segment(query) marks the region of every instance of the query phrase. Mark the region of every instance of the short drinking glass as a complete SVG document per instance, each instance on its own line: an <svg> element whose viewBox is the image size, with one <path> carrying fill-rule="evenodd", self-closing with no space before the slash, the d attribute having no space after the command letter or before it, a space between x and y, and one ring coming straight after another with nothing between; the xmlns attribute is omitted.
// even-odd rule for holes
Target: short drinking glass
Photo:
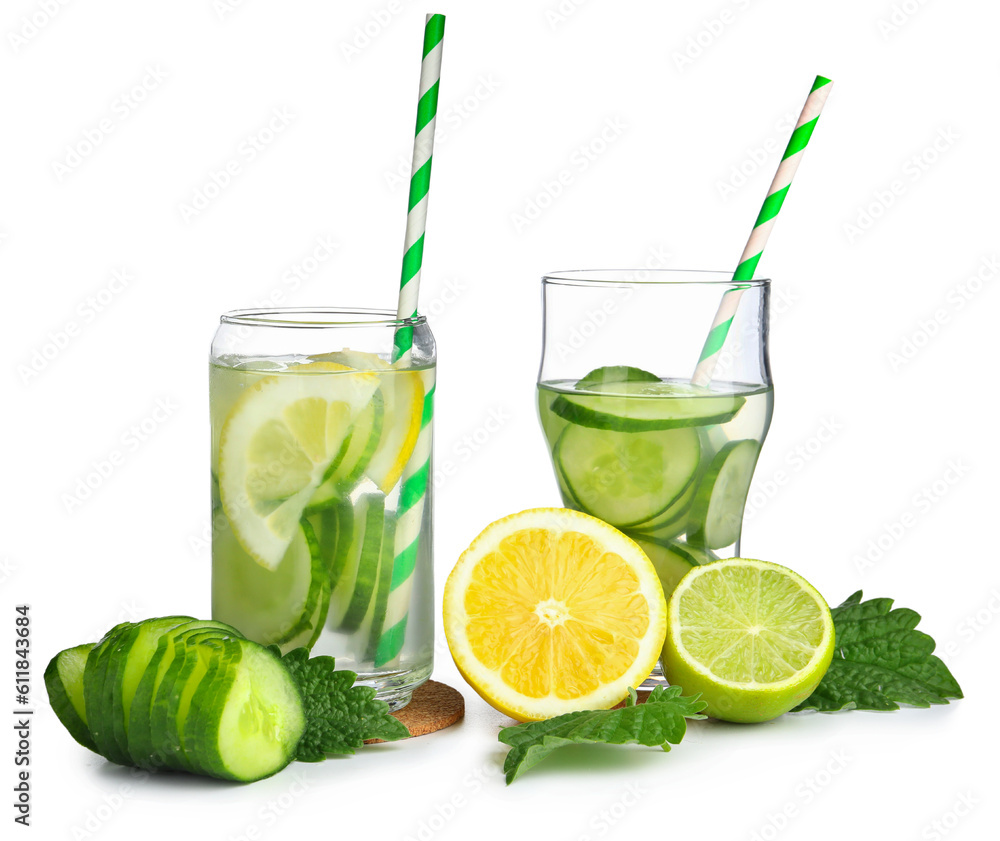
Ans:
<svg viewBox="0 0 1000 841"><path fill-rule="evenodd" d="M690 566L739 554L743 512L754 468L772 416L773 396L767 350L769 280L732 283L731 273L664 270L656 271L572 271L543 277L544 341L538 384L538 411L564 505L591 514L621 529L638 542L657 568L667 598ZM690 381L722 296L740 288L737 307L708 385L695 385Z"/></svg>

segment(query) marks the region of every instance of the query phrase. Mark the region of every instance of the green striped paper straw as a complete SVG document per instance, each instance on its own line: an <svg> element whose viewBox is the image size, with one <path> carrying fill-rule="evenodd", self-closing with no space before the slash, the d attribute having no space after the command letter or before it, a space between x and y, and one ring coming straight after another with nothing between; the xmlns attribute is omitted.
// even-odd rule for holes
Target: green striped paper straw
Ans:
<svg viewBox="0 0 1000 841"><path fill-rule="evenodd" d="M426 225L426 221L440 78L445 16L440 14L428 14L425 22L418 105L412 161L403 259L397 315L400 320L416 316ZM408 359L412 344L412 327L404 326L395 332L393 357L395 361Z"/></svg>
<svg viewBox="0 0 1000 841"><path fill-rule="evenodd" d="M401 484L397 510L393 568L383 630L375 653L374 664L378 669L398 657L404 643L415 567L419 548L426 490L429 482L434 394L433 372L428 371L429 383L426 391L419 434Z"/></svg>
<svg viewBox="0 0 1000 841"><path fill-rule="evenodd" d="M420 431L412 453L401 478L394 543L393 570L383 629L375 654L374 667L382 667L398 657L404 644L414 572L420 543L420 536L430 471L434 393L434 380L426 381ZM417 116L412 162L402 271L396 318L405 319L416 317L424 243L442 56L445 16L440 14L428 14L425 23ZM401 369L410 363L413 333L412 326L406 325L397 329L394 336L393 361Z"/></svg>
<svg viewBox="0 0 1000 841"><path fill-rule="evenodd" d="M830 91L831 79L817 75L794 129L733 277L734 282L751 280L775 222ZM735 286L724 294L703 347L692 381L696 385L707 385L710 381L743 293L749 286Z"/></svg>

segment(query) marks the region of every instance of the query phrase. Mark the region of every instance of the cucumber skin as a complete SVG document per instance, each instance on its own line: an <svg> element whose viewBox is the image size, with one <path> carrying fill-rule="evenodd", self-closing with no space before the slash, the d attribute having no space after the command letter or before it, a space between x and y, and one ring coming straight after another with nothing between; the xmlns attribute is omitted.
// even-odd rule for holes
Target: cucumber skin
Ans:
<svg viewBox="0 0 1000 841"><path fill-rule="evenodd" d="M379 644L386 619L386 609L390 591L393 572L396 522L395 514L386 513L384 523L384 532L382 548L382 555L378 580L376 586L369 639L365 656L366 660L375 661Z"/></svg>
<svg viewBox="0 0 1000 841"><path fill-rule="evenodd" d="M155 692L160 665L167 653L169 634L177 630L176 628L160 636L152 656L137 687L131 706L128 729L129 737L129 755L136 766L153 770L162 767L163 763L157 761L153 753L152 740L150 729L150 709Z"/></svg>
<svg viewBox="0 0 1000 841"><path fill-rule="evenodd" d="M183 642L187 636L184 631L171 638L169 643L170 661L159 683L149 711L149 727L151 738L152 753L162 759L167 767L177 770L187 770L180 754L180 744L173 739L170 725L169 708L172 700L176 701L183 688L180 678L184 669L187 652ZM197 634L200 629L193 629L186 634Z"/></svg>
<svg viewBox="0 0 1000 841"><path fill-rule="evenodd" d="M574 402L572 398L560 394L551 404L550 411L574 425L607 431L628 432L646 432L705 426L726 423L734 417L742 407L742 403L738 404L737 408L711 416L680 418L641 419L623 417L591 409Z"/></svg>
<svg viewBox="0 0 1000 841"><path fill-rule="evenodd" d="M115 724L113 699L118 665L124 658L130 636L136 625L132 624L127 628L121 629L109 643L101 658L102 672L100 677L101 683L101 693L100 704L103 711L102 718L109 737L114 740L120 764L128 764L127 746L122 745L118 740L117 731Z"/></svg>
<svg viewBox="0 0 1000 841"><path fill-rule="evenodd" d="M182 749L191 762L196 772L221 779L225 771L221 764L217 748L213 751L210 747L218 742L218 732L221 716L214 714L226 697L236 679L236 671L244 650L238 639L223 641L224 649L214 667L204 678L192 697L189 711L185 720L179 724Z"/></svg>
<svg viewBox="0 0 1000 841"><path fill-rule="evenodd" d="M119 637L133 627L133 623L125 622L112 627L88 654L84 674L84 692L85 706L88 728L99 753L111 762L124 765L130 764L128 755L121 752L115 739L111 716L110 692L111 687L107 677L110 653L119 642Z"/></svg>
<svg viewBox="0 0 1000 841"><path fill-rule="evenodd" d="M253 782L273 775L291 763L295 757L295 752L304 730L305 716L301 693L297 685L277 655L273 651L250 640L239 640L238 644L244 649L240 660L251 660L245 655L251 649L251 655L274 661L280 670L281 679L287 682L287 686L298 703L298 716L301 720L302 729L293 741L284 746L284 754L282 762L264 773L253 776L239 774L227 767L219 749L220 732L225 708L237 675L237 668L231 668L234 679L224 694L220 691L213 699L212 714L208 719L214 727L214 740L215 752L218 756L219 772L212 775L219 778L240 782Z"/></svg>
<svg viewBox="0 0 1000 841"><path fill-rule="evenodd" d="M322 557L319 543L314 529L308 518L304 516L300 523L310 554L310 583L302 613L298 620L279 638L274 641L284 653L293 648L303 644L309 651L317 640L329 606L330 584L325 561ZM307 631L312 631L306 642L295 645L296 639Z"/></svg>
<svg viewBox="0 0 1000 841"><path fill-rule="evenodd" d="M81 646L58 653L49 663L44 677L51 699L62 699L52 706L74 713L75 718L58 716L79 744L95 751L97 746L83 717L77 713L59 674L59 659L71 652L85 650L81 680L87 678L87 667L93 668L89 679L96 692L85 707L97 711L98 702L109 681L121 704L121 688L109 679L122 677L129 657L139 638L137 628L157 622L165 623L131 701L128 732L131 757L123 763L151 769L171 767L228 780L249 782L275 774L292 761L306 722L299 688L275 652L246 639L235 629L213 620L172 622L187 617L166 617L133 626L128 622L114 627L98 644ZM220 732L232 690L240 674L240 664L251 647L253 655L242 678L241 707L228 709L229 722L236 723L244 702L243 693L273 704L280 698L283 704L270 707L278 713L280 740L264 738L262 745L271 763L263 768L238 746L242 736L231 733L223 743ZM222 745L235 746L236 769L227 767ZM147 742L135 741L143 738L141 722L147 720ZM152 713L158 710L156 724L152 724ZM163 750L176 744L181 750ZM160 727L165 712L167 727ZM150 697L160 705L149 706ZM169 653L172 661L163 663Z"/></svg>
<svg viewBox="0 0 1000 841"><path fill-rule="evenodd" d="M747 476L747 494L761 446L755 439L740 439L726 444L717 452L701 480L699 489L694 498L688 518L687 541L693 547L706 552L728 545L711 539L712 535L707 534L707 521L710 511L712 498L716 482L730 457L737 449L751 445L755 448L756 452ZM746 500L746 493L739 513L741 527ZM739 538L738 532L734 540Z"/></svg>
<svg viewBox="0 0 1000 841"><path fill-rule="evenodd" d="M363 539L357 574L355 578L354 587L346 612L340 626L340 630L347 633L354 633L361 625L377 587L379 569L383 553L385 510L384 498L377 496L369 506L366 514ZM361 585L362 575L366 578L366 586L370 578L370 586L366 598ZM373 542L378 539L377 547Z"/></svg>
<svg viewBox="0 0 1000 841"><path fill-rule="evenodd" d="M168 745L177 747L175 757L182 770L193 772L200 766L197 756L191 755L185 750L182 731L191 709L190 702L201 685L219 666L225 644L233 637L224 631L221 636L211 628L178 639L175 644L183 649L182 656L183 664L177 674L174 690L167 697L165 730L162 739ZM203 662L202 654L208 654L208 663ZM188 703L186 709L182 709L186 696Z"/></svg>
<svg viewBox="0 0 1000 841"><path fill-rule="evenodd" d="M685 532L689 524L689 514L701 474L700 468L693 476L691 481L679 497L661 514L643 523L625 528L624 531L631 536L637 536L656 543L665 543L673 540Z"/></svg>
<svg viewBox="0 0 1000 841"><path fill-rule="evenodd" d="M149 711L149 723L153 753L163 759L167 766L179 770L190 770L182 750L176 727L176 719L180 702L193 668L197 665L196 660L189 658L188 642L204 639L242 636L236 629L219 622L179 632L175 635L167 634L171 641L173 656L158 686ZM191 652L196 659L198 654Z"/></svg>
<svg viewBox="0 0 1000 841"><path fill-rule="evenodd" d="M578 389L587 389L595 385L624 382L661 382L661 378L656 375L642 369L631 366L618 365L620 366L604 366L593 370L577 381L574 387Z"/></svg>
<svg viewBox="0 0 1000 841"><path fill-rule="evenodd" d="M121 635L118 642L115 646L113 656L108 654L108 662L104 679L105 688L102 706L106 706L111 732L120 753L128 757L127 738L123 740L125 723L119 720L119 713L122 706L120 688L122 671L140 625L136 624Z"/></svg>
<svg viewBox="0 0 1000 841"><path fill-rule="evenodd" d="M152 648L146 646L135 648L141 639L144 643L149 636L156 641L162 634L179 624L196 620L189 616L171 616L145 620L132 627L124 641L109 676L112 682L111 698L112 724L117 744L124 755L130 756L128 736L128 724L125 711L126 702L124 681L126 672L135 657L141 657L144 661L141 672L144 672L155 649L155 641ZM127 700L130 709L138 683ZM148 657L144 652L148 649Z"/></svg>
<svg viewBox="0 0 1000 841"><path fill-rule="evenodd" d="M79 744L95 753L99 753L85 720L80 716L72 702L59 672L59 658L86 647L88 651L93 649L94 644L86 644L62 651L52 658L45 670L43 680L50 700L50 704L60 721L70 734ZM81 682L85 672L81 671Z"/></svg>
<svg viewBox="0 0 1000 841"><path fill-rule="evenodd" d="M338 459L337 467L331 471L329 477L336 488L340 499L345 499L360 480L379 447L385 428L385 399L382 392L382 383L372 396L372 409L374 416L366 439L362 443L363 449L357 455L353 463L343 464L350 448L345 449ZM357 430L357 418L348 439L352 439Z"/></svg>
<svg viewBox="0 0 1000 841"><path fill-rule="evenodd" d="M224 624L210 620L201 621L196 620L175 627L163 634L158 641L156 649L141 679L131 706L129 726L129 752L133 763L139 767L150 769L156 769L164 766L165 760L154 748L154 734L151 728L153 702L162 681L161 666L165 675L173 655L172 646L173 637L185 630L193 630L206 627L217 627Z"/></svg>
<svg viewBox="0 0 1000 841"><path fill-rule="evenodd" d="M183 630L175 635L169 633L165 635L166 649L157 670L163 669L163 673L156 685L155 691L146 713L149 738L148 751L150 759L158 760L161 767L183 770L180 760L166 739L167 717L166 709L170 693L176 687L176 678L183 664L183 649L178 647L177 638L183 635ZM187 633L194 633L197 629L193 629Z"/></svg>
<svg viewBox="0 0 1000 841"><path fill-rule="evenodd" d="M329 572L330 588L334 588L344 571L353 541L354 517L354 505L348 500L341 503L334 509L337 522L336 534L334 545L330 547Z"/></svg>

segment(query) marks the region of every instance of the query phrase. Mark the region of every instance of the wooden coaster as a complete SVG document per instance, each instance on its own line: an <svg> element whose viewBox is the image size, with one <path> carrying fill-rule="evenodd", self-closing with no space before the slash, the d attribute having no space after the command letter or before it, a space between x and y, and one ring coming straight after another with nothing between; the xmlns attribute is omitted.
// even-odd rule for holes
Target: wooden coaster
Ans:
<svg viewBox="0 0 1000 841"><path fill-rule="evenodd" d="M454 724L464 717L465 708L463 696L456 690L445 684L430 679L414 691L411 700L407 706L391 714L406 726L413 738L444 729ZM383 740L373 739L365 743L377 743Z"/></svg>

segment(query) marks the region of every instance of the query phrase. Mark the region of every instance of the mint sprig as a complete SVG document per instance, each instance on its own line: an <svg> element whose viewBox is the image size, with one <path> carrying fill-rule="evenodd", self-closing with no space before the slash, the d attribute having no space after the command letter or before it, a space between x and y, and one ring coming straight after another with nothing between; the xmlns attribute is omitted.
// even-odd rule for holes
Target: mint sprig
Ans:
<svg viewBox="0 0 1000 841"><path fill-rule="evenodd" d="M944 663L933 654L936 644L930 636L915 629L921 616L908 608L893 608L893 599L881 598L862 601L862 591L857 591L832 611L836 637L834 657L828 670L816 690L792 711L812 710L826 712L853 709L887 711L898 710L900 704L926 708L933 704L947 704L950 700L964 697L961 688Z"/></svg>
<svg viewBox="0 0 1000 841"><path fill-rule="evenodd" d="M375 688L355 685L356 673L345 670L335 670L335 659L329 656L310 657L306 648L297 648L282 656L277 646L269 646L270 650L279 656L298 687L301 695L306 722L304 733L296 749L295 759L304 762L319 762L334 754L353 754L368 738L389 741L410 737L407 728L390 714L386 702L375 699Z"/></svg>
<svg viewBox="0 0 1000 841"><path fill-rule="evenodd" d="M679 744L686 731L686 719L704 719L699 713L706 705L696 696L682 696L680 686L664 687L654 688L644 704L636 704L636 691L630 688L627 705L620 709L571 712L551 719L508 727L499 731L499 741L511 746L503 766L508 785L555 750L565 745L587 743L618 744L638 744L646 746L660 746L667 752L672 744Z"/></svg>

